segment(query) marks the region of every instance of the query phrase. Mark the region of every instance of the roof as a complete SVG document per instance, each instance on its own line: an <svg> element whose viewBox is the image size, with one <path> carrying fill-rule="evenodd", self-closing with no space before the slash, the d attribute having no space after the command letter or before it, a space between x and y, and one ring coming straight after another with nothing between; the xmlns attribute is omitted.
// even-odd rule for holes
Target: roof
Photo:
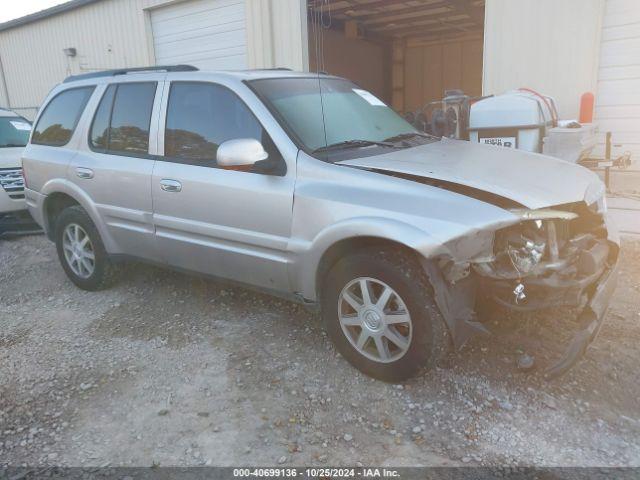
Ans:
<svg viewBox="0 0 640 480"><path fill-rule="evenodd" d="M96 2L101 0L72 0L58 5L15 19L0 24L0 32L50 17L59 14Z"/></svg>
<svg viewBox="0 0 640 480"><path fill-rule="evenodd" d="M185 73L197 75L208 76L212 74L240 80L253 80L271 78L317 78L319 73L294 71L284 68L241 70L201 70L190 65L169 65L167 66L156 66L116 69L117 70L105 70L67 77L62 83L65 84L72 84L78 82L85 84L89 84L100 83L100 79L117 78L121 78L130 74L141 75L159 73L166 73L170 75L176 73ZM323 78L334 78L333 76L322 73Z"/></svg>
<svg viewBox="0 0 640 480"><path fill-rule="evenodd" d="M324 78L332 78L335 76L324 73L296 71L284 68L275 68L271 69L255 69L243 70L221 71L214 73L220 73L240 78L246 80L250 80L272 78L317 78L320 74Z"/></svg>

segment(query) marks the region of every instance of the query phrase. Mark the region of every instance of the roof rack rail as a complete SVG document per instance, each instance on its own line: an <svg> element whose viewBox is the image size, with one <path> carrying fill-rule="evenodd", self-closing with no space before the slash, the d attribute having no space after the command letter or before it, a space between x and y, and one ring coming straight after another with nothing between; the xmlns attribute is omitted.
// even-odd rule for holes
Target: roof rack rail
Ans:
<svg viewBox="0 0 640 480"><path fill-rule="evenodd" d="M286 67L270 67L268 68L253 68L244 70L244 71L249 72L270 71L294 71L290 68Z"/></svg>
<svg viewBox="0 0 640 480"><path fill-rule="evenodd" d="M199 69L191 65L170 65L166 66L156 66L142 67L118 69L101 71L77 75L73 75L66 78L63 83L94 78L124 75L131 73L163 71L168 72L181 72L198 71Z"/></svg>

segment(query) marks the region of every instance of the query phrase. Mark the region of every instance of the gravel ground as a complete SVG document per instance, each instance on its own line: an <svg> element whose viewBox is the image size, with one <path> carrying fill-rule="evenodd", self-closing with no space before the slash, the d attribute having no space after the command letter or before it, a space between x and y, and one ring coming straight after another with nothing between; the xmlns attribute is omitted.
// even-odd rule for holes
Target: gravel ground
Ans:
<svg viewBox="0 0 640 480"><path fill-rule="evenodd" d="M338 355L322 331L318 316L299 306L245 290L150 267L132 264L115 288L97 293L82 292L68 281L58 263L53 246L42 235L0 241L0 466L43 465L87 466L296 465L402 465L640 466L640 384L638 377L640 330L640 241L623 244L622 277L605 326L584 360L565 377L548 383L535 373L520 373L514 363L521 345L510 336L477 338L437 369L396 387L360 375ZM568 314L555 311L547 317L556 322Z"/></svg>

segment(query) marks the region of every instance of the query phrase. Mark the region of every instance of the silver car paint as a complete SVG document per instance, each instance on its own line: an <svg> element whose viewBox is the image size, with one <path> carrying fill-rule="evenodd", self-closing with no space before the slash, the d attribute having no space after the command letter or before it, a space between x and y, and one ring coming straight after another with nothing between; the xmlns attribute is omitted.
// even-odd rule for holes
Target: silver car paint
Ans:
<svg viewBox="0 0 640 480"><path fill-rule="evenodd" d="M230 279L277 291L290 292L288 242L290 237L296 167L297 149L286 134L277 124L267 109L244 84L221 76L215 82L234 91L268 130L274 142L282 154L287 165L285 176L280 177L161 161L156 162L151 182L154 207L153 221L155 226L157 246L167 264L174 266ZM167 180L179 182L181 192L169 192L162 189L161 183ZM161 111L159 131L164 132L168 97L164 98ZM188 74L179 76L179 81L203 81L203 74ZM164 137L160 135L158 154L164 155Z"/></svg>
<svg viewBox="0 0 640 480"><path fill-rule="evenodd" d="M595 173L571 163L543 155L502 147L476 144L471 142L444 138L438 142L373 157L368 157L340 162L342 164L402 173L439 180L443 180L489 192L511 199L531 209L537 209L584 200L587 192L592 193L589 187L594 186L596 199L604 193L604 186Z"/></svg>
<svg viewBox="0 0 640 480"><path fill-rule="evenodd" d="M62 85L53 90L49 98L63 89L89 83L98 85L68 146L58 149L29 144L23 158L29 181L26 200L35 219L47 229L43 208L48 194L63 192L77 200L87 211L99 229L108 253L131 253L133 238L155 238L155 253L165 263L287 293L294 293L312 301L317 299L316 273L324 253L338 241L366 236L391 240L408 246L426 258L443 252L455 258L480 255L488 243L464 240L485 237L498 228L521 221L519 217L499 207L446 190L353 167L360 166L438 178L494 192L534 208L580 201L602 189L590 172L578 166L562 164L543 156L523 156L515 151L449 141L336 164L325 163L300 151L263 104L242 81L246 79L305 75L285 72L261 72L140 74L140 80L214 82L232 88L249 107L270 134L288 166L286 175L278 177L190 166L157 160L149 179L151 194L144 200L146 185L139 185L141 176L122 182L132 158L102 162L87 146L87 133L100 93L106 83L138 80L138 75L94 79ZM90 193L83 182L71 178L79 163L88 168L100 166L118 185L100 184ZM152 119L150 155L164 154L164 114L166 110L168 83L164 87L159 114ZM181 182L181 192L162 191L161 182L166 179ZM559 170L574 183L555 182ZM113 188L128 198L118 199L108 193ZM543 188L542 179L552 183L553 188ZM142 195L131 190L142 187ZM482 166L488 161L490 173ZM500 178L509 169L506 180Z"/></svg>
<svg viewBox="0 0 640 480"><path fill-rule="evenodd" d="M407 246L427 257L443 254L458 256L446 245L454 239L496 229L520 221L514 214L485 202L480 202L459 194L398 178L320 161L301 152L298 159L298 178L296 186L292 233L291 249L295 254L294 264L291 270L293 287L299 289L305 298L316 299L316 271L323 254L337 242L356 237L375 237L387 239ZM481 252L468 252L469 256Z"/></svg>
<svg viewBox="0 0 640 480"><path fill-rule="evenodd" d="M91 119L78 125L77 129L81 139L77 148L77 155L73 156L68 165L67 176L68 180L89 196L105 229L118 249L112 253L123 253L149 260L160 261L160 256L157 251L152 220L151 176L155 162L152 158L136 158L122 155L106 154L94 151L90 148L88 140L91 126ZM162 98L164 74L154 74L139 80L146 82L158 81L152 118L157 118ZM85 110L94 112L102 98L107 85L100 85L94 92ZM155 138L157 132L152 121L150 138Z"/></svg>

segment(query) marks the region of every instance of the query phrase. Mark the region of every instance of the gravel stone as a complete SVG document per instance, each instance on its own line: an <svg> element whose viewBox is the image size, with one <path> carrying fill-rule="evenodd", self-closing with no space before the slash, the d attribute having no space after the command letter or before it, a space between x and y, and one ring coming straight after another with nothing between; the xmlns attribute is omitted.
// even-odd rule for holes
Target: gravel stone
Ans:
<svg viewBox="0 0 640 480"><path fill-rule="evenodd" d="M599 335L582 360L562 378L549 382L541 376L547 356L561 351L561 337L573 327L573 312L559 309L525 319L497 318L490 326L495 335L471 338L463 350L445 358L440 366L401 385L391 385L360 375L338 354L327 337L317 314L299 305L212 281L138 264L126 265L122 278L108 290L87 293L75 287L60 268L54 246L42 236L0 239L0 468L25 464L36 469L51 466L123 466L276 465L290 462L301 465L445 465L473 463L484 466L640 467L640 385L637 380L640 296L640 242L623 241L620 279L608 316ZM536 367L525 374L517 370L516 357L521 350L536 357ZM526 328L538 335L534 339L521 336Z"/></svg>

